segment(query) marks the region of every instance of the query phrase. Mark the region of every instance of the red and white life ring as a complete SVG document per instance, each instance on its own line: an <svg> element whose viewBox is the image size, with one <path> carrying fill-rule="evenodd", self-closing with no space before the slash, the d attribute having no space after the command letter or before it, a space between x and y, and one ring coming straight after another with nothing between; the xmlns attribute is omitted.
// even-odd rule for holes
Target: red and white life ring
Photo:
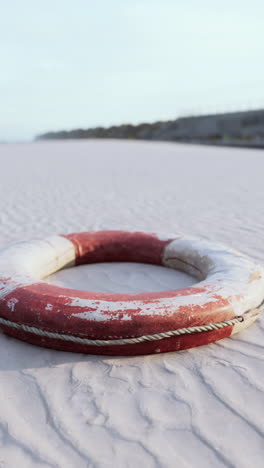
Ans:
<svg viewBox="0 0 264 468"><path fill-rule="evenodd" d="M231 249L206 241L174 235L166 237L138 232L112 231L99 231L49 237L45 239L19 243L4 249L0 252L0 327L7 334L30 343L59 350L98 354L123 355L135 355L180 350L205 344L224 338L249 326L259 314L264 297L264 270L246 257ZM178 269L197 277L198 283L188 289L135 294L112 294L89 292L63 288L40 280L63 268L83 264L109 261L123 261L156 264Z"/></svg>

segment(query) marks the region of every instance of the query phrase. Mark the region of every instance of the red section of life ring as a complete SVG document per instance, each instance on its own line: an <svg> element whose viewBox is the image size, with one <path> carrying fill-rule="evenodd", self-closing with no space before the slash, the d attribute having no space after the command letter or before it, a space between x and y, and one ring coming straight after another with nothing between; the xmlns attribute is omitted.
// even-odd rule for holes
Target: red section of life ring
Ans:
<svg viewBox="0 0 264 468"><path fill-rule="evenodd" d="M162 236L137 232L112 231L85 232L19 243L0 251L0 327L7 334L36 345L67 351L97 354L120 355L137 355L180 350L213 342L237 332L250 325L257 318L264 295L264 270L246 257L231 249L203 240L178 235ZM42 279L60 269L86 263L123 261L156 264L178 269L197 277L198 283L186 289L151 293L129 294L119 294L99 293L62 288L47 283Z"/></svg>

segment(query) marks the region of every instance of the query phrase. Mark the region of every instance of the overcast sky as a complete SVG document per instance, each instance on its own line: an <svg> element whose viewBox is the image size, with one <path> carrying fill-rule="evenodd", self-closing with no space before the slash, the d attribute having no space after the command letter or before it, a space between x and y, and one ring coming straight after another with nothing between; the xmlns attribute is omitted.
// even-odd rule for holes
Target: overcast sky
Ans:
<svg viewBox="0 0 264 468"><path fill-rule="evenodd" d="M240 109L264 107L264 0L183 0L8 0L2 0L0 19L0 140L28 139L41 132L53 130L171 119L181 115Z"/></svg>

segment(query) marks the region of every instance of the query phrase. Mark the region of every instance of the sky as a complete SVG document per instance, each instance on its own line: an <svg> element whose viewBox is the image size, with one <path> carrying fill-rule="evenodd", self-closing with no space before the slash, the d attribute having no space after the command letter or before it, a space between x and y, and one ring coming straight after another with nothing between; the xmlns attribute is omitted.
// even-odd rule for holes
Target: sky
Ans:
<svg viewBox="0 0 264 468"><path fill-rule="evenodd" d="M28 140L45 131L67 129L169 120L185 115L264 108L264 24L264 0L222 0L218 2L210 0L82 0L0 0L0 141Z"/></svg>

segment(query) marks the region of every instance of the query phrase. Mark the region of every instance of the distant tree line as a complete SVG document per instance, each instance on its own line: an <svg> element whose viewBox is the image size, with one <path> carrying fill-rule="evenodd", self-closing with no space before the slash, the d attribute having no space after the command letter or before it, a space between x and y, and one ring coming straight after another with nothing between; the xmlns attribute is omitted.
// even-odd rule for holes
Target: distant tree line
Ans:
<svg viewBox="0 0 264 468"><path fill-rule="evenodd" d="M254 110L256 111L236 112L201 116L185 117L169 121L161 121L153 123L144 123L136 125L129 124L107 127L99 127L84 129L76 129L68 131L58 131L45 133L37 136L35 140L47 140L84 139L97 138L102 139L106 138L121 139L144 140L172 141L211 144L262 147L264 147L264 110Z"/></svg>

